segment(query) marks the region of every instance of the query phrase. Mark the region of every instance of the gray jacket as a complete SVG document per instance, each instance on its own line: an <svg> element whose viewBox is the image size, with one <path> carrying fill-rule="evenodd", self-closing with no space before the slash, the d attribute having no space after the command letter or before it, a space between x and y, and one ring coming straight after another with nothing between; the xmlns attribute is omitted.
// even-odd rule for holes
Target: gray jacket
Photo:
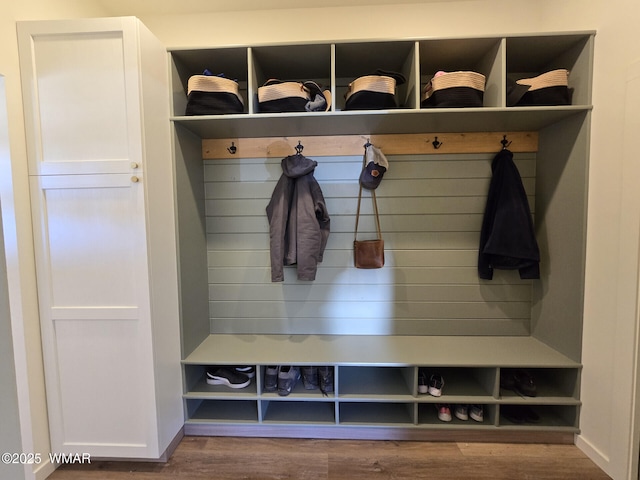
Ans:
<svg viewBox="0 0 640 480"><path fill-rule="evenodd" d="M272 282L284 281L283 266L297 264L297 276L299 280L315 280L318 262L322 261L323 255L330 229L330 220L323 194L317 181L313 175L317 162L298 154L285 157L281 163L283 173L276 185L270 201L266 209L270 227L271 275Z"/></svg>

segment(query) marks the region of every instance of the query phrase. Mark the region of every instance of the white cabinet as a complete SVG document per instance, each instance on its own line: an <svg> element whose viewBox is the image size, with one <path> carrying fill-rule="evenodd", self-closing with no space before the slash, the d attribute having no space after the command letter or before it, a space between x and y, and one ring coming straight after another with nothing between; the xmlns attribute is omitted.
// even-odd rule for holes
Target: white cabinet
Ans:
<svg viewBox="0 0 640 480"><path fill-rule="evenodd" d="M180 343L172 171L168 122L166 51L135 18L121 18L19 23L19 38L28 142L30 181L39 302L52 452L87 453L97 457L160 458L180 434L184 420L181 398Z"/></svg>

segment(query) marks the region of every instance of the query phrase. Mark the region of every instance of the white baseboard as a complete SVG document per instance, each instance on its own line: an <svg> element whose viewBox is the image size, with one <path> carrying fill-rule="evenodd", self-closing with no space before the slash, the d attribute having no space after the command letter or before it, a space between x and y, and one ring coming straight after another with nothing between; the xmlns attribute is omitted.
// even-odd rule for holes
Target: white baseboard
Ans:
<svg viewBox="0 0 640 480"><path fill-rule="evenodd" d="M575 441L575 445L584 453L600 468L609 475L610 467L610 458L597 448L588 440L581 435L577 435Z"/></svg>

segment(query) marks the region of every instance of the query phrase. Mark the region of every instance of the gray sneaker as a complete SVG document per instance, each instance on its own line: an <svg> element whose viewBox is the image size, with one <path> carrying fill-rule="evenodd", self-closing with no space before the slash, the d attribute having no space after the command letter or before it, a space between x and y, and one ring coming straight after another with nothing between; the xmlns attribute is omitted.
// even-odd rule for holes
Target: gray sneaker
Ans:
<svg viewBox="0 0 640 480"><path fill-rule="evenodd" d="M277 390L279 366L265 366L264 384L263 391L266 392L274 392Z"/></svg>
<svg viewBox="0 0 640 480"><path fill-rule="evenodd" d="M469 417L473 419L474 421L479 422L483 422L483 409L482 405L471 405L469 409Z"/></svg>
<svg viewBox="0 0 640 480"><path fill-rule="evenodd" d="M302 367L302 378L303 384L305 389L310 390L314 390L318 388L318 371L316 367Z"/></svg>
<svg viewBox="0 0 640 480"><path fill-rule="evenodd" d="M334 392L334 376L333 367L327 366L318 367L319 384L321 392L325 395L330 392Z"/></svg>
<svg viewBox="0 0 640 480"><path fill-rule="evenodd" d="M277 387L279 396L285 396L289 395L294 388L301 376L299 368L294 366L281 366L278 375Z"/></svg>

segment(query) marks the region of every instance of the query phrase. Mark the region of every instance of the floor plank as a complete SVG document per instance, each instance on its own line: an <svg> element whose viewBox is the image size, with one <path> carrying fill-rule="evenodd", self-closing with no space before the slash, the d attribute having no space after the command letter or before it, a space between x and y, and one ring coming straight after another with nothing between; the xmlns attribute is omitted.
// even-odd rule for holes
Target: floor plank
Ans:
<svg viewBox="0 0 640 480"><path fill-rule="evenodd" d="M608 476L573 445L483 443L394 441L369 441L187 436L183 439L167 463L117 461L94 461L90 464L63 465L50 476L49 480L202 480L271 480L282 479L311 480L394 480L402 479L493 480L611 480Z"/></svg>

